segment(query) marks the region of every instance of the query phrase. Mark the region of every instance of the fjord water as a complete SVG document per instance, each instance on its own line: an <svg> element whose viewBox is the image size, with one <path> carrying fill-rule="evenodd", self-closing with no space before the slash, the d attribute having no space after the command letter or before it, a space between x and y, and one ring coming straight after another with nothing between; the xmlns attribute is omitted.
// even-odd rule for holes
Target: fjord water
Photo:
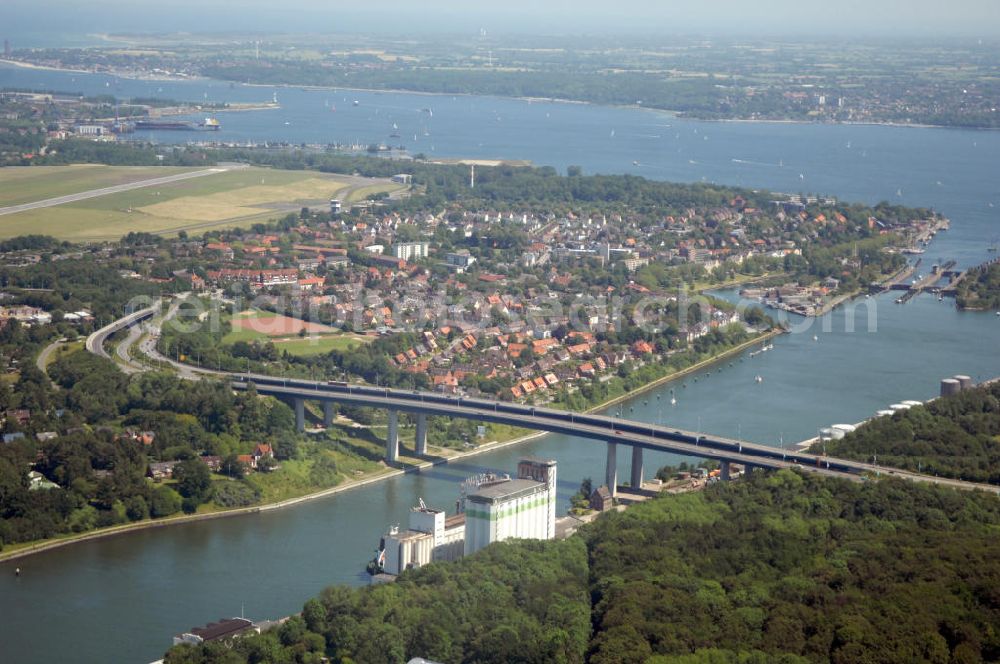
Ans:
<svg viewBox="0 0 1000 664"><path fill-rule="evenodd" d="M936 208L952 219L952 230L939 235L923 258L926 265L954 258L963 267L988 259L987 246L1000 230L1000 133L949 129L697 122L643 109L475 97L251 87L212 81L174 82L129 81L96 75L0 68L0 86L209 101L270 101L275 90L282 109L218 115L224 126L218 134L157 133L162 142L197 139L310 143L387 142L394 122L407 149L432 156L524 159L559 169L577 163L588 173L633 173L656 179L713 182L793 192L815 192L872 203L883 200ZM583 477L603 477L605 448L595 442L549 435L524 444L276 512L152 530L75 545L0 565L0 661L150 661L168 647L172 634L223 616L278 617L299 610L303 601L329 583L365 584L362 569L386 524L406 522L407 511L419 496L432 505L453 510L459 480L486 467L511 471L521 454L547 455L559 461L559 498L564 507ZM797 333L776 338L772 352L723 360L711 369L638 397L620 407L624 416L780 445L813 436L818 428L837 422L856 422L893 402L934 397L940 378L961 372L979 379L1000 375L1000 319L992 313L957 313L952 300L921 296L901 307L889 295L855 302L818 321L789 318ZM669 458L646 454L647 475ZM628 473L628 450L620 450L620 477ZM679 403L668 405L671 388Z"/></svg>

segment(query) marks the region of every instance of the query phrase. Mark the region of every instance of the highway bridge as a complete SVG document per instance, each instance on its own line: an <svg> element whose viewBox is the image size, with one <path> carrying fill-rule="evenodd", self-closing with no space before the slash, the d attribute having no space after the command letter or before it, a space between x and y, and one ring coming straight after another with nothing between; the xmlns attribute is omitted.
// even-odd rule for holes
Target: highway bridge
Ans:
<svg viewBox="0 0 1000 664"><path fill-rule="evenodd" d="M160 301L148 307L129 314L101 328L89 335L85 343L86 350L91 353L108 359L112 358L104 347L108 338L117 332L137 325L153 317L160 309Z"/></svg>
<svg viewBox="0 0 1000 664"><path fill-rule="evenodd" d="M399 453L398 414L402 412L416 415L415 454L426 455L426 416L460 417L477 421L499 423L602 441L607 444L606 485L614 492L617 485L617 445L631 447L630 485L640 487L643 480L643 451L652 450L717 460L721 465L723 479L728 479L731 463L741 464L748 470L760 468L798 468L804 471L862 481L867 474L889 474L918 481L932 481L964 488L980 488L995 492L998 488L931 477L854 461L817 455L713 435L601 415L559 410L543 407L422 391L412 391L337 382L329 383L246 374L229 374L234 389L244 390L253 385L257 393L293 402L297 428L304 428L306 400L323 403L325 424L331 424L334 403L386 409L389 414L386 454L387 463L396 462Z"/></svg>
<svg viewBox="0 0 1000 664"><path fill-rule="evenodd" d="M930 476L849 460L811 454L801 451L603 415L560 410L544 407L416 390L404 390L342 382L321 382L248 373L229 373L197 368L165 358L159 358L176 367L184 367L184 377L196 378L200 375L229 381L235 390L247 390L252 386L259 394L272 396L293 404L297 430L305 428L305 403L309 401L322 403L324 424L328 426L333 422L334 403L386 409L389 415L385 457L388 464L396 463L399 455L399 412L414 414L416 421L415 452L418 456L427 455L427 416L459 417L481 422L492 422L600 441L607 445L606 484L613 494L617 488L617 447L622 444L631 448L630 485L640 487L644 477L643 454L646 449L720 461L723 480L729 478L731 464L739 464L749 471L761 468L798 468L802 471L863 481L868 475L887 474L914 481L931 482L965 490L978 489L1000 494L998 487ZM87 340L87 351L109 358L103 344L111 334L152 318L161 308L158 304L133 313L95 332Z"/></svg>

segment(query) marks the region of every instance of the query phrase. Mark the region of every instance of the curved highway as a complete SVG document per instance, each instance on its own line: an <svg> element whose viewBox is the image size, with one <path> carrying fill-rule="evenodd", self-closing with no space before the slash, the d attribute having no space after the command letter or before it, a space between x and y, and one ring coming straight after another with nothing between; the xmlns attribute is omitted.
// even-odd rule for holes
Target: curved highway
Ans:
<svg viewBox="0 0 1000 664"><path fill-rule="evenodd" d="M132 327L153 317L160 309L160 301L144 309L134 312L103 327L89 335L85 344L86 350L91 353L109 359L113 359L104 347L108 338L115 333L126 328Z"/></svg>

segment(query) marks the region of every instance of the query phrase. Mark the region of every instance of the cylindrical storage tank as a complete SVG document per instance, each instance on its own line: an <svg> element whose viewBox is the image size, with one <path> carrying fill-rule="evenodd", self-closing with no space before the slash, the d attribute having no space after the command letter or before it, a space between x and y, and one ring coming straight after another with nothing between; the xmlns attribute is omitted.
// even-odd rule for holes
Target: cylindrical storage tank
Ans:
<svg viewBox="0 0 1000 664"><path fill-rule="evenodd" d="M966 375L957 375L952 378L960 383L960 388L964 390L972 388L974 385L973 381L971 377Z"/></svg>
<svg viewBox="0 0 1000 664"><path fill-rule="evenodd" d="M957 379L952 378L941 379L940 394L943 397L955 395L961 391L961 384Z"/></svg>
<svg viewBox="0 0 1000 664"><path fill-rule="evenodd" d="M923 402L915 400L906 400L902 402L900 402L904 405L910 406L911 407L918 406L922 406Z"/></svg>
<svg viewBox="0 0 1000 664"><path fill-rule="evenodd" d="M835 424L831 426L831 429L839 430L846 434L846 433L850 433L855 431L857 427L851 424Z"/></svg>
<svg viewBox="0 0 1000 664"><path fill-rule="evenodd" d="M844 430L833 427L830 427L827 429L830 433L830 438L834 440L838 440L843 438L845 434Z"/></svg>
<svg viewBox="0 0 1000 664"><path fill-rule="evenodd" d="M891 409L895 412L908 410L911 407L901 403L900 403L890 405L890 409Z"/></svg>
<svg viewBox="0 0 1000 664"><path fill-rule="evenodd" d="M882 409L875 412L876 417L891 416L895 411L888 409Z"/></svg>
<svg viewBox="0 0 1000 664"><path fill-rule="evenodd" d="M820 436L820 440L830 440L834 438L833 428L826 427L828 428L823 428L819 430Z"/></svg>

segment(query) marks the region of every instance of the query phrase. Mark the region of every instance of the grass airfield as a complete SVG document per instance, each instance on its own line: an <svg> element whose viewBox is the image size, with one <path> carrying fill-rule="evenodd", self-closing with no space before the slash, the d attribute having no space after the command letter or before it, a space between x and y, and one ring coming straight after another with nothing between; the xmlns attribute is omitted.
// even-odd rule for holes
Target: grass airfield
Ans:
<svg viewBox="0 0 1000 664"><path fill-rule="evenodd" d="M368 180L360 187L356 178L306 171L288 171L251 167L170 183L151 186L46 208L25 211L0 217L0 239L30 234L42 234L77 242L116 240L130 232L146 232L172 236L182 230L194 232L248 225L298 211L302 206L326 207L330 198L337 197L349 203L376 192L391 192L403 188L386 180ZM120 167L96 165L0 168L0 206L16 205L121 184L199 170L167 167Z"/></svg>

